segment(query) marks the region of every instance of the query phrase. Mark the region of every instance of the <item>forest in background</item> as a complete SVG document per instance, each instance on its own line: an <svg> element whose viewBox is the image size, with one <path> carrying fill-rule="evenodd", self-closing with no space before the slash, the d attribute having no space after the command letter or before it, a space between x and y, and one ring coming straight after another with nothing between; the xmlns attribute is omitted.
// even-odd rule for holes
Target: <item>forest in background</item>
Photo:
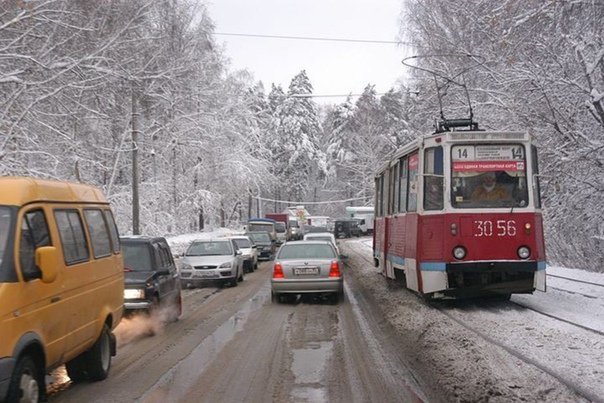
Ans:
<svg viewBox="0 0 604 403"><path fill-rule="evenodd" d="M446 118L468 117L468 96L476 119L484 129L530 130L539 145L548 259L554 263L604 271L604 94L604 5L602 1L508 0L500 3L471 0L407 0L401 3L401 38L412 45L414 55L405 83L379 96L369 82L359 99L321 107L312 100L312 78L303 70L292 79L288 88L256 82L250 72L229 70L228 56L213 37L214 27L203 2L188 0L112 0L97 2L82 0L0 1L0 175L25 175L90 183L102 188L113 206L121 233L133 232L133 217L138 217L140 233L165 235L193 231L205 226L236 226L259 211L256 198L309 202L354 199L356 205L372 204L374 170L392 151L409 140L432 131L441 109ZM344 215L343 202L312 207L313 214ZM262 201L262 212L281 211L285 203ZM141 208L133 214L133 202Z"/></svg>

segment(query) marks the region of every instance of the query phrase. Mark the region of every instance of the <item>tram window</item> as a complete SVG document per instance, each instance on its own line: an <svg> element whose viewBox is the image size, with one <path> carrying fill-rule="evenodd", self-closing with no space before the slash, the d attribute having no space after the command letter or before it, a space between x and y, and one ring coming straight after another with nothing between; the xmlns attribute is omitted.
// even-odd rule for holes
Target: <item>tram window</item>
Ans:
<svg viewBox="0 0 604 403"><path fill-rule="evenodd" d="M408 173L408 161L406 157L402 157L399 161L400 170L399 171L400 175L399 176L399 199L398 212L406 212L407 206L407 195Z"/></svg>
<svg viewBox="0 0 604 403"><path fill-rule="evenodd" d="M376 194L377 192L376 199L377 203L376 201L377 214L378 216L382 216L384 215L383 204L383 200L384 196L383 191L383 186L384 178L383 174L377 178L376 183L376 189L377 187Z"/></svg>
<svg viewBox="0 0 604 403"><path fill-rule="evenodd" d="M395 193L395 182L397 178L396 175L396 166L390 168L389 175L389 185L387 213L389 215L393 214L395 211L394 205L395 207L394 201L396 196Z"/></svg>
<svg viewBox="0 0 604 403"><path fill-rule="evenodd" d="M417 210L417 203L418 181L418 170L419 166L418 153L415 153L409 156L408 167L408 178L407 201L407 211L413 212Z"/></svg>
<svg viewBox="0 0 604 403"><path fill-rule="evenodd" d="M374 182L375 188L375 198L374 202L375 210L375 216L377 217L381 216L379 209L380 194L379 187L379 178L375 178Z"/></svg>
<svg viewBox="0 0 604 403"><path fill-rule="evenodd" d="M537 149L535 146L531 146L532 158L532 170L534 183L533 184L533 193L534 203L536 208L541 208L540 191L539 175L538 162Z"/></svg>
<svg viewBox="0 0 604 403"><path fill-rule="evenodd" d="M441 146L430 148L425 150L424 159L424 210L442 210L444 206L443 201L443 151Z"/></svg>
<svg viewBox="0 0 604 403"><path fill-rule="evenodd" d="M394 168L394 173L392 176L394 184L393 189L394 187L393 194L393 204L391 210L391 214L395 214L400 211L399 210L399 203L400 193L399 189L400 187L400 173L399 175L400 164L401 163L397 162Z"/></svg>
<svg viewBox="0 0 604 403"><path fill-rule="evenodd" d="M528 203L528 194L526 176L526 160L523 144L482 144L480 145L454 145L451 150L451 199L453 207L459 208L526 207Z"/></svg>

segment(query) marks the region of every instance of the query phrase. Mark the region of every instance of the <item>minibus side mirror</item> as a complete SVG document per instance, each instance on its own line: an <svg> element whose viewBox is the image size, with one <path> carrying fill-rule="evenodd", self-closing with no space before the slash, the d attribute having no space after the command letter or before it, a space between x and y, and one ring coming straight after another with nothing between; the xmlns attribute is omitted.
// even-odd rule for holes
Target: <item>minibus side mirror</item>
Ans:
<svg viewBox="0 0 604 403"><path fill-rule="evenodd" d="M57 264L58 252L56 247L52 246L44 246L36 249L35 259L37 267L41 270L42 274L41 278L42 282L46 283L50 283L54 282L57 276Z"/></svg>

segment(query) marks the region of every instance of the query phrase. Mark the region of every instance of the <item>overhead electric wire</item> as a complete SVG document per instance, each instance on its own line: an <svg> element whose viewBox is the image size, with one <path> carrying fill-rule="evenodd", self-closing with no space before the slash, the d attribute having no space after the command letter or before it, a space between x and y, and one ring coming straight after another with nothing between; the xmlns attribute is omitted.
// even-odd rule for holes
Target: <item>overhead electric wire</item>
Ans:
<svg viewBox="0 0 604 403"><path fill-rule="evenodd" d="M341 42L364 43L389 44L406 45L413 45L407 42L397 41L373 40L363 39L336 38L318 37L304 37L281 35L272 35L256 34L240 33L214 32L213 35L231 36L250 37L267 38L278 39L299 40L322 41Z"/></svg>
<svg viewBox="0 0 604 403"><path fill-rule="evenodd" d="M311 205L324 204L343 203L361 200L373 199L373 196L369 196L363 197L353 198L342 200L333 200L313 202L309 201L289 201L273 199L265 198L257 196L253 196L254 199L270 202L275 202L287 204L300 205Z"/></svg>

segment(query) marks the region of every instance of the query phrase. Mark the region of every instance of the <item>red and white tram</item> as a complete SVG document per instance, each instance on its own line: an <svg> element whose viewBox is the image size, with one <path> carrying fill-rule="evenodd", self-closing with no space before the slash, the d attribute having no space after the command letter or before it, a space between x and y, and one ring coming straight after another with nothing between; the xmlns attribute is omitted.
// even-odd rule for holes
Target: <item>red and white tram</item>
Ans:
<svg viewBox="0 0 604 403"><path fill-rule="evenodd" d="M545 250L539 188L537 151L527 132L499 132L478 130L477 124L468 120L442 121L436 133L418 139L401 148L375 175L376 190L373 250L375 263L388 278L401 280L409 288L429 298L496 296L507 298L513 293L531 293L536 289L545 291Z"/></svg>

